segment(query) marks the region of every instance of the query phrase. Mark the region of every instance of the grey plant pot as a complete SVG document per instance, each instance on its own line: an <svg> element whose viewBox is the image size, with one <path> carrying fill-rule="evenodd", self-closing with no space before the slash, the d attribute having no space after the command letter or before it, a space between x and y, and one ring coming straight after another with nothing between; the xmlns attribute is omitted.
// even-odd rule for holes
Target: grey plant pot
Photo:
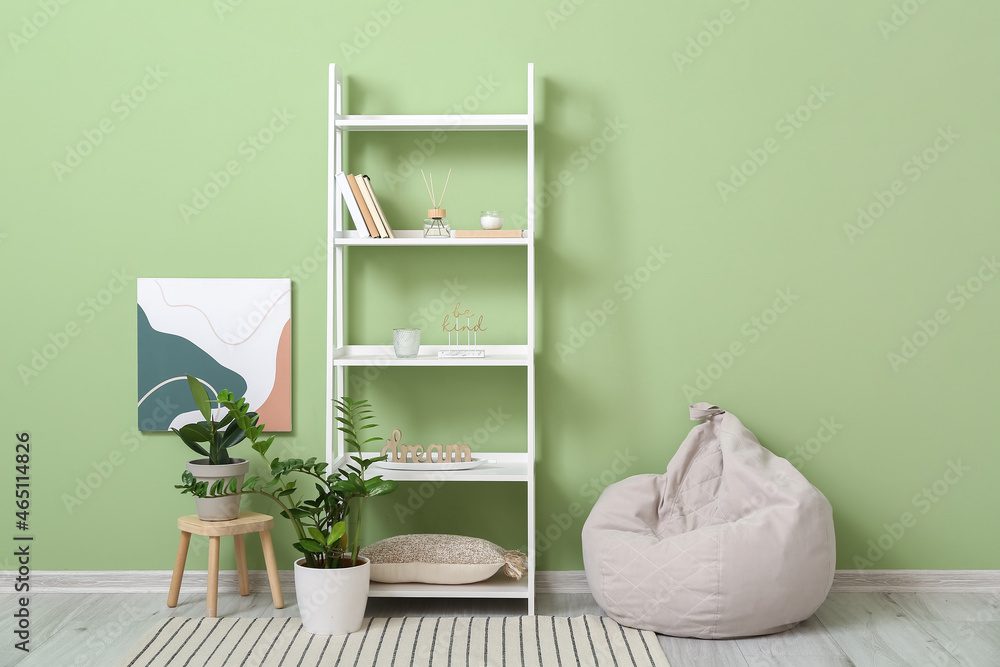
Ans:
<svg viewBox="0 0 1000 667"><path fill-rule="evenodd" d="M192 473L196 480L207 482L210 489L218 479L224 479L227 485L230 478L237 478L237 487L241 488L246 474L250 468L247 460L234 458L230 464L218 465L212 465L208 463L209 459L200 459L189 461L186 466L188 472ZM198 518L205 521L225 521L235 519L239 516L241 495L218 498L195 498Z"/></svg>

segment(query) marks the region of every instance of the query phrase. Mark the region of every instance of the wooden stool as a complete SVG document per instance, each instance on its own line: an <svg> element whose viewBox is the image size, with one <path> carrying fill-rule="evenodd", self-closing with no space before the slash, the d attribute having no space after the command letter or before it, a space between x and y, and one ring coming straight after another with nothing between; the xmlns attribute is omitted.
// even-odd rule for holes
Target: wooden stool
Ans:
<svg viewBox="0 0 1000 667"><path fill-rule="evenodd" d="M232 535L235 543L237 568L240 594L246 597L250 592L243 535L255 532L259 533L273 601L275 608L281 609L284 605L270 533L274 521L271 516L248 511L240 511L238 518L228 521L202 521L194 514L177 519L181 535L167 601L168 607L176 607L183 575L191 534L209 536L209 551L206 617L215 618L217 609L220 536Z"/></svg>

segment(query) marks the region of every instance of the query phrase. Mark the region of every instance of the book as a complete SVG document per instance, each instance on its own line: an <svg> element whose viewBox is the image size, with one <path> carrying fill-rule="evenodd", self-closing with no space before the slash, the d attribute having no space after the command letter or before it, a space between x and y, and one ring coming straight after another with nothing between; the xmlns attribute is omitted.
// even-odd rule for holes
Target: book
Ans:
<svg viewBox="0 0 1000 667"><path fill-rule="evenodd" d="M339 172L335 175L337 187L347 206L352 219L359 233L360 237L365 238L371 236L369 232L354 196L346 175L344 172Z"/></svg>
<svg viewBox="0 0 1000 667"><path fill-rule="evenodd" d="M372 199L372 191L365 179L364 174L360 174L354 177L358 184L358 189L361 190L361 196L365 201L365 208L372 217L372 223L378 231L379 238L389 238L389 232L386 231L378 212L375 208L375 203ZM362 209L361 213L364 213L364 209Z"/></svg>
<svg viewBox="0 0 1000 667"><path fill-rule="evenodd" d="M370 178L366 175L362 175L362 179L369 191L376 211L389 238L395 238L395 235L373 190Z"/></svg>
<svg viewBox="0 0 1000 667"><path fill-rule="evenodd" d="M348 174L347 179L370 235L373 238L379 238L380 234L371 213L368 209L356 178L353 174Z"/></svg>
<svg viewBox="0 0 1000 667"><path fill-rule="evenodd" d="M368 212L372 214L372 220L374 221L380 237L385 239L389 238L389 231L385 228L385 224L382 220L382 216L380 216L377 208L375 208L375 195L372 189L371 180L362 173L357 176L358 182L358 187L361 188L361 196L365 198L365 203L368 207Z"/></svg>
<svg viewBox="0 0 1000 667"><path fill-rule="evenodd" d="M499 230L454 230L454 234L456 238L523 238L525 231L516 229L506 230L501 229Z"/></svg>

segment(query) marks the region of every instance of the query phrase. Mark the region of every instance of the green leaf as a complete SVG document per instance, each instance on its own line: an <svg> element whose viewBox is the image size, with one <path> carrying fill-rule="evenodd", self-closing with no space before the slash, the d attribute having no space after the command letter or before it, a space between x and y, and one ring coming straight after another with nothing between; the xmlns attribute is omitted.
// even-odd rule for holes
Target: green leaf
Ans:
<svg viewBox="0 0 1000 667"><path fill-rule="evenodd" d="M327 546L333 546L341 539L346 532L346 523L343 521L339 521L331 527L329 536L327 538L326 542Z"/></svg>
<svg viewBox="0 0 1000 667"><path fill-rule="evenodd" d="M306 551L314 553L325 553L324 545L312 539L306 538L301 540L296 544L301 546Z"/></svg>
<svg viewBox="0 0 1000 667"><path fill-rule="evenodd" d="M246 491L249 489L253 488L255 484L259 481L259 476L252 476L245 480L241 488L241 491Z"/></svg>
<svg viewBox="0 0 1000 667"><path fill-rule="evenodd" d="M211 443L212 437L206 422L197 422L199 423L188 424L183 426L175 432L183 439L198 442Z"/></svg>
<svg viewBox="0 0 1000 667"><path fill-rule="evenodd" d="M245 439L246 435L245 431L241 428L237 422L233 421L229 425L221 435L220 443L221 447L226 448L232 447Z"/></svg>
<svg viewBox="0 0 1000 667"><path fill-rule="evenodd" d="M182 439L187 446L193 451L199 454L204 457L210 457L209 452L195 442L186 440L182 436ZM174 431L176 434L177 432L175 429Z"/></svg>
<svg viewBox="0 0 1000 667"><path fill-rule="evenodd" d="M258 414L254 412L249 412L247 413L237 413L235 417L236 421L242 429L250 433L255 426L258 418Z"/></svg>
<svg viewBox="0 0 1000 667"><path fill-rule="evenodd" d="M319 543L325 543L326 539L321 531L317 528L313 526L309 526L308 529L309 534Z"/></svg>
<svg viewBox="0 0 1000 667"><path fill-rule="evenodd" d="M366 495L366 490L363 482L358 479L351 479L347 480L341 480L332 485L332 488L340 493L354 495Z"/></svg>
<svg viewBox="0 0 1000 667"><path fill-rule="evenodd" d="M384 480L376 477L375 479L367 480L366 483L367 496L374 497L388 494L396 490L398 486L397 482L393 480Z"/></svg>
<svg viewBox="0 0 1000 667"><path fill-rule="evenodd" d="M228 493L235 494L238 489L238 479L235 477L231 477L226 487L226 492Z"/></svg>
<svg viewBox="0 0 1000 667"><path fill-rule="evenodd" d="M206 421L211 421L211 402L207 392L201 381L188 374L187 379L192 396L197 407Z"/></svg>
<svg viewBox="0 0 1000 667"><path fill-rule="evenodd" d="M210 495L215 496L222 495L224 492L224 479L219 479L214 482L211 487Z"/></svg>

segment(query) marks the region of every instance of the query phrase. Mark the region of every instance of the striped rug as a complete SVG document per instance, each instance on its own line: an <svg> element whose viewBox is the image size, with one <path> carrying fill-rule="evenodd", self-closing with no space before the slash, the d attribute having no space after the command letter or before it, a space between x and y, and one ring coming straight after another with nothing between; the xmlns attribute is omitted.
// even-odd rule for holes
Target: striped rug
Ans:
<svg viewBox="0 0 1000 667"><path fill-rule="evenodd" d="M367 618L360 632L332 637L304 633L298 618L245 618L197 619L173 617L157 625L140 641L119 667L207 667L244 665L248 667L337 666L387 666L391 665L457 667L495 665L503 667L592 665L596 667L670 667L654 634L623 627L606 617L592 616L572 617L528 616L520 617L413 618Z"/></svg>

